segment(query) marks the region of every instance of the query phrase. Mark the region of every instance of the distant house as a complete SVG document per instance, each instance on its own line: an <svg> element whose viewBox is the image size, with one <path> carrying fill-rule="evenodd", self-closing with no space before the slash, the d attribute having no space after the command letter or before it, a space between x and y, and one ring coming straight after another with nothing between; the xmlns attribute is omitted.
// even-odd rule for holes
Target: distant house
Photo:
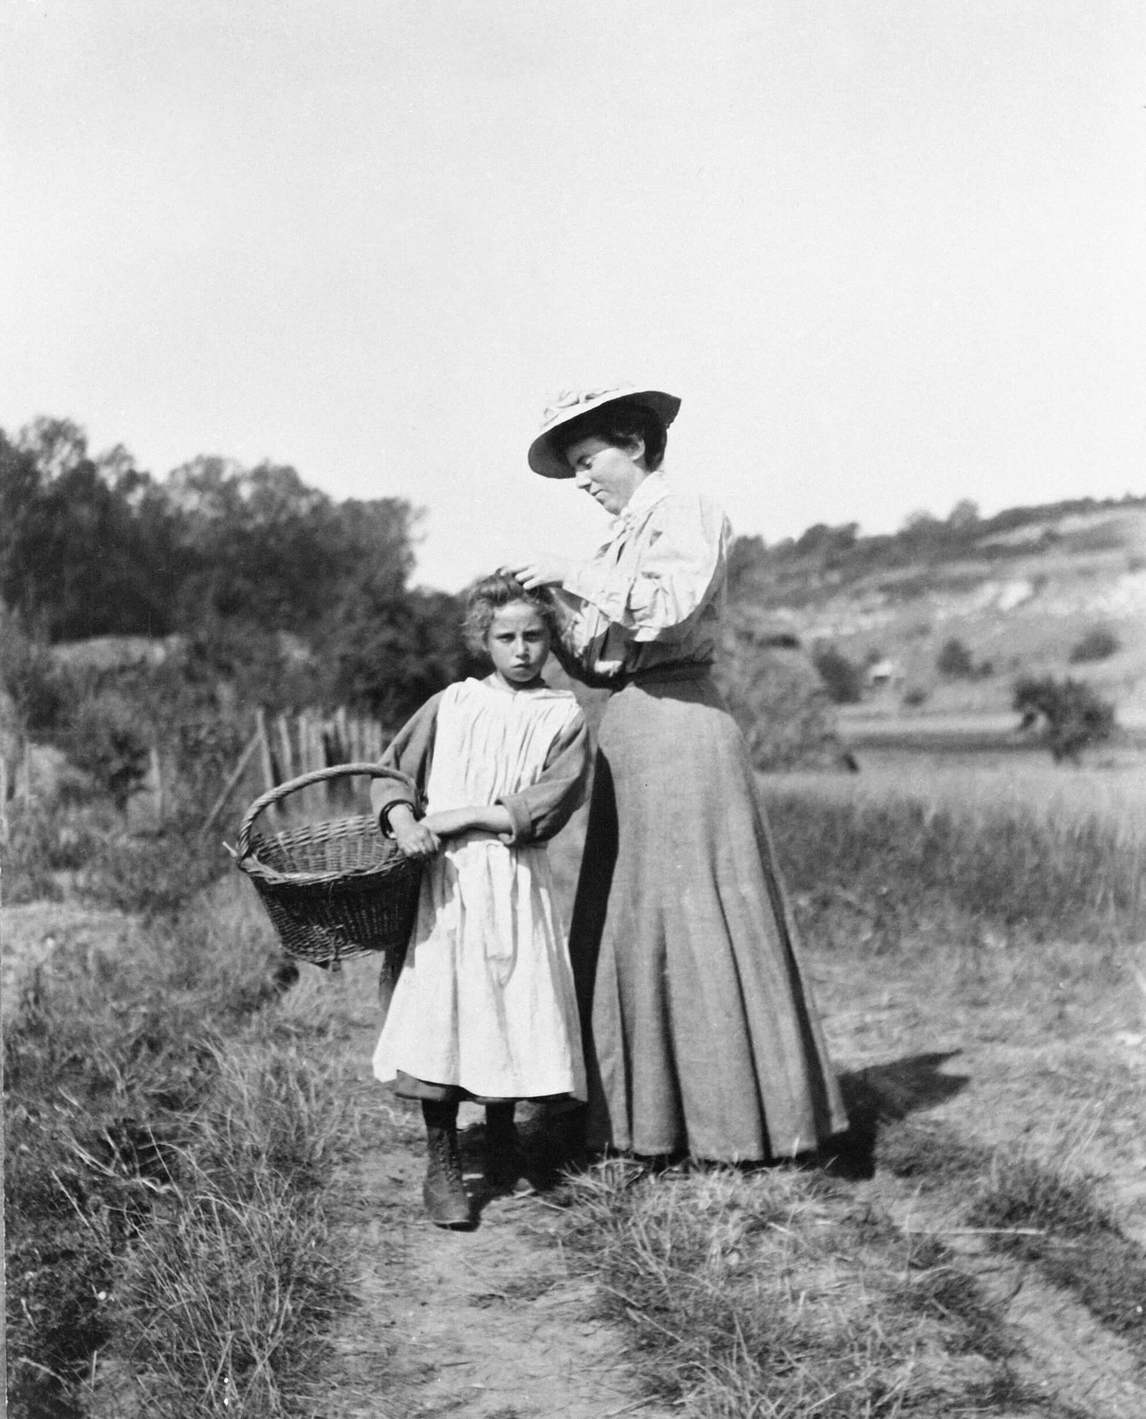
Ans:
<svg viewBox="0 0 1146 1419"><path fill-rule="evenodd" d="M874 662L866 669L866 683L869 688L879 688L894 684L902 678L902 674L893 661L885 658Z"/></svg>

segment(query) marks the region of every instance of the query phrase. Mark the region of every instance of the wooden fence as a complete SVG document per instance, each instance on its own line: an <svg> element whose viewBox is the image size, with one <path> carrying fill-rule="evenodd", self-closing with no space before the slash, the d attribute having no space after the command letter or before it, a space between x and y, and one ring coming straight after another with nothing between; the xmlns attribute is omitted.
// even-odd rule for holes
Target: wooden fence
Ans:
<svg viewBox="0 0 1146 1419"><path fill-rule="evenodd" d="M341 709L326 717L314 712L269 717L260 709L256 714L255 731L243 750L223 788L204 821L201 831L205 835L216 823L244 784L255 797L282 783L319 769L352 762L374 762L380 758L390 737L379 722L352 716ZM333 781L308 788L292 796L294 809L319 815L349 801L346 783Z"/></svg>
<svg viewBox="0 0 1146 1419"><path fill-rule="evenodd" d="M391 737L378 721L350 715L344 708L326 716L316 711L274 715L256 711L253 731L205 818L200 831L205 834L218 825L228 809L244 808L268 789L312 771L344 763L377 761ZM33 786L32 745L26 738L0 745L0 847L7 845L9 834L8 809L10 802L26 803L37 794ZM339 780L311 787L290 798L294 812L320 817L361 800L362 779L355 794L352 780ZM158 745L151 747L147 779L133 800L152 823L161 824L170 808L162 754Z"/></svg>

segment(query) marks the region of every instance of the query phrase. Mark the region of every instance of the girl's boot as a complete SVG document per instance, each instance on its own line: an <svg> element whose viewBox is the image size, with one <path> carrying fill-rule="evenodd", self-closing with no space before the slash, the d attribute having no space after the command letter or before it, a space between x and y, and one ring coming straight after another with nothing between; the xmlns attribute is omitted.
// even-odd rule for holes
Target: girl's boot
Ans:
<svg viewBox="0 0 1146 1419"><path fill-rule="evenodd" d="M486 1104L485 1149L484 1177L488 1189L499 1192L512 1190L521 1175L521 1162L518 1137L514 1119L515 1103Z"/></svg>
<svg viewBox="0 0 1146 1419"><path fill-rule="evenodd" d="M422 1109L427 1131L428 1166L423 1189L423 1198L427 1214L432 1222L443 1227L467 1226L471 1220L470 1206L463 1182L457 1134L457 1103L422 1100Z"/></svg>

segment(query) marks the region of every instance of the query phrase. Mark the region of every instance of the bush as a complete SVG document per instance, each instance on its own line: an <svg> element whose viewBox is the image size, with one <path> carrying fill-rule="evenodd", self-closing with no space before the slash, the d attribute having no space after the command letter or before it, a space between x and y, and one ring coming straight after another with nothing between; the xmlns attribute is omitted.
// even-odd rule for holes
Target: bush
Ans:
<svg viewBox="0 0 1146 1419"><path fill-rule="evenodd" d="M858 703L862 697L863 674L861 668L832 645L817 646L813 653L813 662L823 681L833 702L840 704Z"/></svg>
<svg viewBox="0 0 1146 1419"><path fill-rule="evenodd" d="M1083 749L1111 738L1115 728L1115 707L1103 699L1086 683L1068 679L1057 681L1050 675L1040 678L1026 677L1016 682L1012 704L1015 711L1021 714L1020 731L1040 727L1043 738L1055 761L1078 762Z"/></svg>
<svg viewBox="0 0 1146 1419"><path fill-rule="evenodd" d="M73 720L69 756L77 766L92 776L102 789L109 793L118 809L124 810L131 795L139 789L147 773L149 746L139 727L139 717L129 700L114 691L101 691L84 700L80 705Z"/></svg>
<svg viewBox="0 0 1146 1419"><path fill-rule="evenodd" d="M67 689L55 667L47 647L26 635L15 617L0 612L0 691L9 695L25 731L33 734L54 729L60 722L66 708Z"/></svg>
<svg viewBox="0 0 1146 1419"><path fill-rule="evenodd" d="M1089 631L1074 645L1069 654L1069 663L1080 663L1104 660L1115 654L1121 647L1121 643L1116 635L1107 628L1094 628Z"/></svg>
<svg viewBox="0 0 1146 1419"><path fill-rule="evenodd" d="M975 673L975 667L970 653L964 643L957 638L950 638L945 642L940 651L936 662L939 673L948 678L971 678Z"/></svg>
<svg viewBox="0 0 1146 1419"><path fill-rule="evenodd" d="M844 752L836 731L835 716L828 693L808 658L796 641L760 632L747 616L736 616L725 639L718 680L731 711L745 737L754 767L761 771L835 766Z"/></svg>

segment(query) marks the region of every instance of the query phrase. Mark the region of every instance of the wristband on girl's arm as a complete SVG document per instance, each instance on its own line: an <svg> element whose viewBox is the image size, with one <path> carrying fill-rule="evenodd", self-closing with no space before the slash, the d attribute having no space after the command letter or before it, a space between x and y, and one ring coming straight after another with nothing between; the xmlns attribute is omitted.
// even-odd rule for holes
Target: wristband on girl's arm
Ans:
<svg viewBox="0 0 1146 1419"><path fill-rule="evenodd" d="M416 821L419 816L415 805L407 800L397 799L383 806L378 814L378 825L383 836L392 839L395 835L390 820L391 814L398 808L408 808Z"/></svg>

